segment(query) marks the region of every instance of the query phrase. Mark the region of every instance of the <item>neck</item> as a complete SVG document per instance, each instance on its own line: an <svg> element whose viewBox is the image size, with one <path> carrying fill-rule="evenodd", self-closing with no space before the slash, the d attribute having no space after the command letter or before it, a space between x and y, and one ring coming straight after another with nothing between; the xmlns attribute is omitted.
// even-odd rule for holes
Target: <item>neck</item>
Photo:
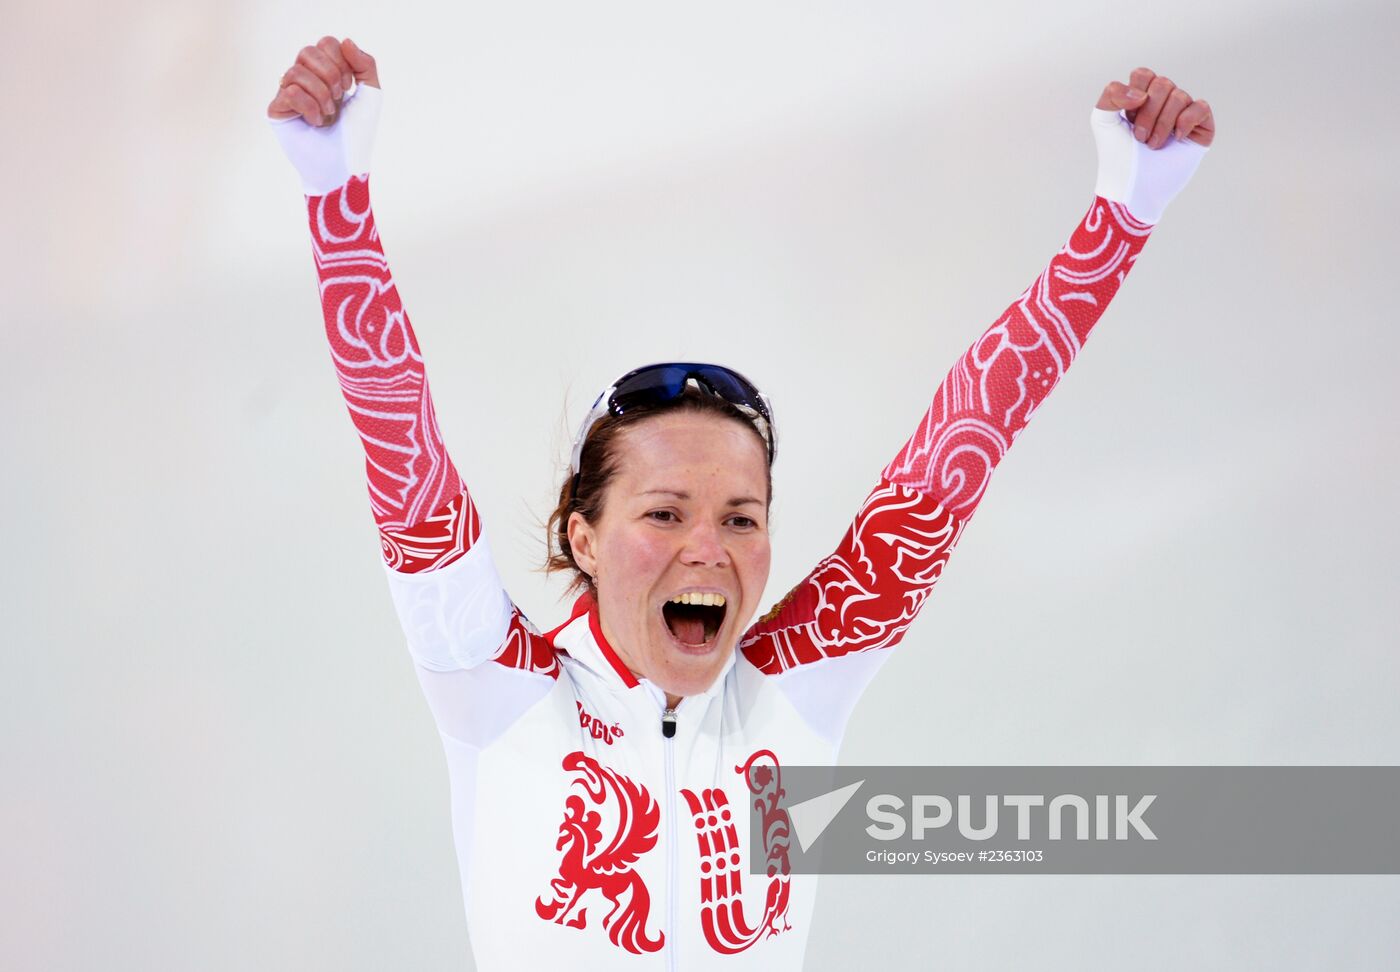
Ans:
<svg viewBox="0 0 1400 972"><path fill-rule="evenodd" d="M666 696L666 704L668 708L672 709L676 708L681 700L682 696L673 695L668 693Z"/></svg>

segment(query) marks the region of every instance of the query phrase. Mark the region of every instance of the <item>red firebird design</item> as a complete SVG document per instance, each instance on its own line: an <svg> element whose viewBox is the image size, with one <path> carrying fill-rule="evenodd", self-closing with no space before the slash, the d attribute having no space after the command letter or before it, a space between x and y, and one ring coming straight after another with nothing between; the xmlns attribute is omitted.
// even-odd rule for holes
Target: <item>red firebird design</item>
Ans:
<svg viewBox="0 0 1400 972"><path fill-rule="evenodd" d="M656 847L660 807L644 787L606 767L579 750L565 756L562 768L577 775L572 784L577 790L569 795L556 849L563 851L558 877L550 882L552 896L537 898L536 911L541 918L578 929L586 928L586 908L577 906L591 889L600 892L612 906L601 922L612 943L634 954L660 951L664 942L664 932L650 938L646 930L651 900L646 885L633 867L642 855ZM604 838L605 816L610 827Z"/></svg>
<svg viewBox="0 0 1400 972"><path fill-rule="evenodd" d="M762 920L751 927L743 913L741 853L738 844L737 831L725 791L721 788L705 789L698 796L691 790L681 790L692 812L701 861L701 921L706 941L717 953L732 954L744 951L762 939L791 929L786 917L790 899L788 852L791 842L791 823L780 802L784 794L777 755L767 749L757 751L734 770L743 776L759 812L769 883Z"/></svg>

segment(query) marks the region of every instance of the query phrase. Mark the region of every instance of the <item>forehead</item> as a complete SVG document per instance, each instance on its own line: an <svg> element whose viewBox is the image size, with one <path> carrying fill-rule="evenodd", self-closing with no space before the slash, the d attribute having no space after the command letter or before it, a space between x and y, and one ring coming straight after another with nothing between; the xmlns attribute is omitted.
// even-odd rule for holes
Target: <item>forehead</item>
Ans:
<svg viewBox="0 0 1400 972"><path fill-rule="evenodd" d="M656 488L675 488L683 479L691 488L710 482L731 487L742 487L759 497L766 494L767 468L766 448L755 431L735 419L711 413L672 412L648 418L625 429L617 438L617 478L620 486L629 491Z"/></svg>

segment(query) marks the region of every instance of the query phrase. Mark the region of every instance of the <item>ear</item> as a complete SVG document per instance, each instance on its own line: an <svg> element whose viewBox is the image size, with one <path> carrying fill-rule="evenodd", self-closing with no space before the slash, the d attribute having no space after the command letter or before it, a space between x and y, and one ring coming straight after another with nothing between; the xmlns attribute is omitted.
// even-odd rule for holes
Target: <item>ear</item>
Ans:
<svg viewBox="0 0 1400 972"><path fill-rule="evenodd" d="M575 563L591 578L596 578L597 568L597 533L580 512L576 511L570 514L567 526L567 535Z"/></svg>

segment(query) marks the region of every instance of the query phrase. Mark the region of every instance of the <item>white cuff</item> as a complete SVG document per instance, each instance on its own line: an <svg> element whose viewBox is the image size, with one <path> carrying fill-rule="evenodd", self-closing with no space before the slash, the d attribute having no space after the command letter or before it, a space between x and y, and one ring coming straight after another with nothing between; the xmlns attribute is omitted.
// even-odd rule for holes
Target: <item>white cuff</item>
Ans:
<svg viewBox="0 0 1400 972"><path fill-rule="evenodd" d="M1123 204L1136 219L1152 225L1159 221L1167 205L1189 181L1208 148L1192 141L1182 141L1171 135L1161 149L1152 149L1134 137L1132 125L1122 112L1094 108L1090 119L1098 153L1097 195Z"/></svg>
<svg viewBox="0 0 1400 972"><path fill-rule="evenodd" d="M284 119L267 119L277 140L300 176L304 194L312 197L324 195L346 183L351 176L369 173L371 152L381 106L382 95L379 88L358 83L343 100L337 121L332 126L312 127L300 116Z"/></svg>

